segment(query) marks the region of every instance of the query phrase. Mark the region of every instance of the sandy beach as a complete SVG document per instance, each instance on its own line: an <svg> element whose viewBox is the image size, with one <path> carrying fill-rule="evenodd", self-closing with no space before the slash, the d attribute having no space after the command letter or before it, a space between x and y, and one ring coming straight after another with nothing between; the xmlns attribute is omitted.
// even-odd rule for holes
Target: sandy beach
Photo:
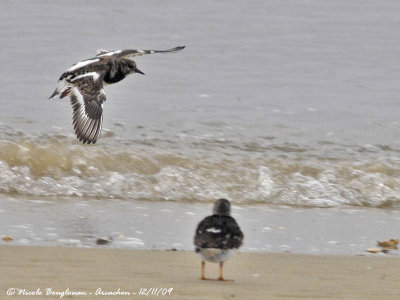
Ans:
<svg viewBox="0 0 400 300"><path fill-rule="evenodd" d="M394 257L322 256L287 254L240 253L226 264L225 277L234 281L220 282L212 280L206 281L199 280L200 260L195 253L187 251L139 251L61 247L0 246L0 267L2 274L0 284L0 299L37 299L60 298L60 295L46 296L49 287L53 293L68 292L86 293L86 295L65 295L65 299L116 299L120 297L131 298L159 299L167 296L138 295L146 289L155 288L165 288L161 293L173 288L168 297L174 299L359 299L400 299L400 259ZM13 297L5 295L10 288L25 289L26 293L39 291L40 296L17 296L18 289ZM206 264L206 277L217 278L217 265ZM119 296L103 295L106 293L119 293ZM121 293L131 294L126 296Z"/></svg>

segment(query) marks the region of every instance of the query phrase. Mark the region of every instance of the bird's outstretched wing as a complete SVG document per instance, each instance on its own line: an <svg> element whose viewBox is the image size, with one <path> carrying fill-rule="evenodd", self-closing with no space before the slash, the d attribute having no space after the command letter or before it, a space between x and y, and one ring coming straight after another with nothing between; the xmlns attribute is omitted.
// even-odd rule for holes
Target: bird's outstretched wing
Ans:
<svg viewBox="0 0 400 300"><path fill-rule="evenodd" d="M151 54L158 53L171 53L178 52L184 49L186 47L184 46L179 46L174 48L166 50L144 50L132 49L120 50L114 51L100 50L96 57L105 57L110 56L108 57L122 58L122 57L126 58L138 56Z"/></svg>
<svg viewBox="0 0 400 300"><path fill-rule="evenodd" d="M207 217L202 221L199 224L196 230L194 241L195 247L206 248L229 249L235 249L240 247L242 243L243 239L243 234L235 220L235 219L229 216L212 215L212 216Z"/></svg>
<svg viewBox="0 0 400 300"><path fill-rule="evenodd" d="M90 72L78 76L71 80L71 85L69 93L68 93L73 110L73 124L76 135L79 141L90 144L91 143L95 144L99 137L102 127L103 115L102 117L103 109L103 104L106 98L102 83L102 79L99 78L99 74L95 72Z"/></svg>

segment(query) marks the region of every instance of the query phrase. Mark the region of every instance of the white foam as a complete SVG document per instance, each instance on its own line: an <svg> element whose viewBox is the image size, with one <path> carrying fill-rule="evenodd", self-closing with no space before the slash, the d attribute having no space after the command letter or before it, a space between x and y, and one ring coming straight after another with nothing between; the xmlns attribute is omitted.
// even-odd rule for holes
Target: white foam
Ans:
<svg viewBox="0 0 400 300"><path fill-rule="evenodd" d="M271 172L269 168L265 166L261 166L259 170L259 182L261 189L262 193L266 196L268 196L271 194L274 184L273 180L271 178Z"/></svg>
<svg viewBox="0 0 400 300"><path fill-rule="evenodd" d="M141 239L130 237L129 237L124 241L117 242L120 244L130 246L139 247L143 247L145 245L143 241Z"/></svg>

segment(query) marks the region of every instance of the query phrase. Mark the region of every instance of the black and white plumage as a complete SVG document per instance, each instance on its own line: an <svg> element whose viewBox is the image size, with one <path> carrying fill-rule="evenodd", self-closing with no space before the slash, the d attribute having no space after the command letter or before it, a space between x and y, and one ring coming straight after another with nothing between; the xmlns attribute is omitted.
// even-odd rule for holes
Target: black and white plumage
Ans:
<svg viewBox="0 0 400 300"><path fill-rule="evenodd" d="M213 215L207 217L200 222L197 227L194 238L195 250L202 258L202 262L201 279L206 279L204 273L205 261L220 263L220 275L218 280L224 280L222 270L224 261L234 254L238 248L242 245L244 236L239 226L233 217L230 216L230 201L223 199L219 199L214 203Z"/></svg>
<svg viewBox="0 0 400 300"><path fill-rule="evenodd" d="M69 97L73 110L73 124L75 133L80 142L87 143L96 143L99 137L101 131L103 118L103 105L106 100L106 96L104 91L103 86L108 84L112 84L120 81L130 74L136 73L145 74L137 68L135 61L128 59L132 57L156 53L171 53L180 51L186 47L184 45L167 50L136 50L132 49L112 51L101 50L95 57L76 63L62 74L58 82L56 89L49 99Z"/></svg>

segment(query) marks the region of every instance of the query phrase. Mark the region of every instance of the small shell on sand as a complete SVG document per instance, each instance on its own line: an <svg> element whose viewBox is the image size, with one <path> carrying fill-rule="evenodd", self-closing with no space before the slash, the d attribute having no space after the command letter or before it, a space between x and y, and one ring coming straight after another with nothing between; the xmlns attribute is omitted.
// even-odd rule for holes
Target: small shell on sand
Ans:
<svg viewBox="0 0 400 300"><path fill-rule="evenodd" d="M370 248L366 249L367 252L372 253L382 253L380 252L387 253L388 251L388 250L378 247L374 248Z"/></svg>
<svg viewBox="0 0 400 300"><path fill-rule="evenodd" d="M7 235L3 235L2 238L3 241L6 242L10 242L14 239L12 237Z"/></svg>

